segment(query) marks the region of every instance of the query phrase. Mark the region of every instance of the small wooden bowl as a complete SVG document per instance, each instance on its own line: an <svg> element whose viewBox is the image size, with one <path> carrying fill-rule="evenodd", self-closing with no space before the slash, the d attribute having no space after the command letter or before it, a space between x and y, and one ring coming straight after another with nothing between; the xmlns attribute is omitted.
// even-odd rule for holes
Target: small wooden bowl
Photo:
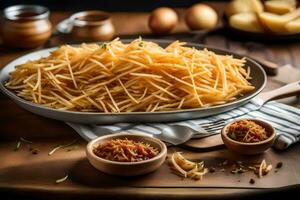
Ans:
<svg viewBox="0 0 300 200"><path fill-rule="evenodd" d="M222 129L221 134L222 139L226 147L231 150L239 154L244 155L253 155L262 153L268 149L272 146L274 142L276 137L275 130L270 124L264 121L255 119L240 119L229 123ZM232 139L227 135L228 131L228 128L231 124L241 120L248 120L253 121L258 124L262 126L267 132L271 134L269 138L263 141L252 143L245 143L236 141Z"/></svg>
<svg viewBox="0 0 300 200"><path fill-rule="evenodd" d="M118 134L113 134L100 137L93 140L88 143L86 150L86 154L89 161L95 168L105 173L113 175L126 176L135 176L149 173L157 169L162 165L166 158L167 152L167 148L165 144L161 141L155 138L141 134L121 133L116 133ZM154 147L159 149L160 153L156 156L148 160L141 161L137 162L120 162L107 160L99 157L94 154L93 149L100 143L107 141L111 139L117 139L122 139L126 139L125 138L136 141L144 142L149 144Z"/></svg>

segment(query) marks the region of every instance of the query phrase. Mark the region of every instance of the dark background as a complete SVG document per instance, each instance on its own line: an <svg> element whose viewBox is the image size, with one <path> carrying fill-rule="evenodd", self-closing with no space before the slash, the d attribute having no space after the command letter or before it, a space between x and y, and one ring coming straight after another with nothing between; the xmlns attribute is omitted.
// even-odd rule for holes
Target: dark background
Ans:
<svg viewBox="0 0 300 200"><path fill-rule="evenodd" d="M20 4L36 4L43 5L47 7L51 10L60 10L77 11L91 9L96 9L110 11L149 11L153 9L161 6L176 7L188 7L195 3L203 1L195 0L0 0L0 10L11 5Z"/></svg>

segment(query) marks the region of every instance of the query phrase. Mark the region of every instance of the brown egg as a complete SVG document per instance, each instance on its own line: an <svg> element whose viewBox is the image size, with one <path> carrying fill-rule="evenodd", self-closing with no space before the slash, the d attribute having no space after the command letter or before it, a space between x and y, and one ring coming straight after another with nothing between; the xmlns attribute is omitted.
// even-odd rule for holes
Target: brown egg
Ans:
<svg viewBox="0 0 300 200"><path fill-rule="evenodd" d="M217 24L218 20L218 16L215 10L209 6L204 4L196 4L187 10L185 17L185 21L189 28L192 30L210 29L214 28Z"/></svg>
<svg viewBox="0 0 300 200"><path fill-rule="evenodd" d="M153 33L161 34L168 33L175 27L178 21L178 17L176 12L172 9L167 7L160 7L162 8L158 8L153 11L150 16L148 22L149 27Z"/></svg>

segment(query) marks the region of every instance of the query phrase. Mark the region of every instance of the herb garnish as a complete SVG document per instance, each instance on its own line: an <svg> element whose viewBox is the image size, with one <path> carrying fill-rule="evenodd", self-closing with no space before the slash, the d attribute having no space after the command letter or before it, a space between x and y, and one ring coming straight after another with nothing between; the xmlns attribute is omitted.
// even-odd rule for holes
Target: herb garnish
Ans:
<svg viewBox="0 0 300 200"><path fill-rule="evenodd" d="M140 47L144 47L145 45L146 44L142 41L137 45Z"/></svg>
<svg viewBox="0 0 300 200"><path fill-rule="evenodd" d="M237 139L235 133L230 133L230 135L229 135L231 139L236 140Z"/></svg>
<svg viewBox="0 0 300 200"><path fill-rule="evenodd" d="M250 184L254 184L255 182L255 181L252 177L249 182Z"/></svg>
<svg viewBox="0 0 300 200"><path fill-rule="evenodd" d="M100 48L105 49L107 49L108 43L105 42L101 44L100 47Z"/></svg>

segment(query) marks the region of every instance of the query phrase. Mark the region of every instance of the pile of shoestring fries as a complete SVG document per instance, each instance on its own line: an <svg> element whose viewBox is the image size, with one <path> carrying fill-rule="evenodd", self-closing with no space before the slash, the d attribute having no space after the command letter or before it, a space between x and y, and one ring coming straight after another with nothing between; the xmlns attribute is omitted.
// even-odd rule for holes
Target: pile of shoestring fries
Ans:
<svg viewBox="0 0 300 200"><path fill-rule="evenodd" d="M19 65L11 74L10 80L6 83L6 87L13 91L20 97L37 104L61 110L89 112L104 112L108 113L129 112L146 112L169 111L213 106L235 100L238 97L254 89L250 82L250 69L245 65L246 59L237 59L230 55L219 55L206 49L200 50L184 46L183 42L176 41L164 48L153 42L143 41L140 37L128 44L124 44L118 39L102 44L82 44L78 46L63 45L48 56Z"/></svg>

